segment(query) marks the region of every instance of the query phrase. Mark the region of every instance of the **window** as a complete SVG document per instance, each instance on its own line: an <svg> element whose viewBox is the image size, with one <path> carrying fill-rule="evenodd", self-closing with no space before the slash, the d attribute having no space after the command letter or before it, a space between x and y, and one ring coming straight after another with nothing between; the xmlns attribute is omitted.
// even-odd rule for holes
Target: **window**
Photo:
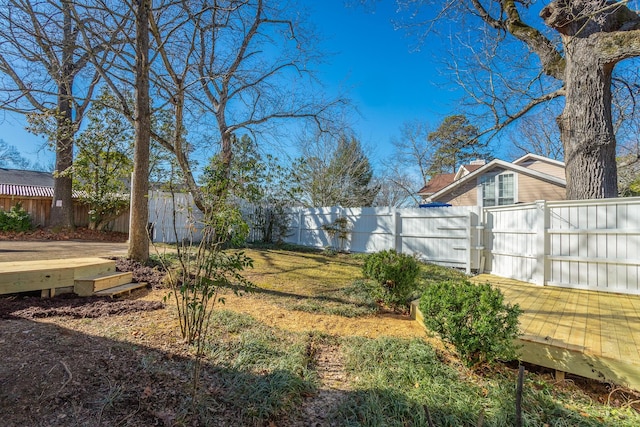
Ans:
<svg viewBox="0 0 640 427"><path fill-rule="evenodd" d="M498 205L508 205L514 203L514 174L502 174L498 176Z"/></svg>
<svg viewBox="0 0 640 427"><path fill-rule="evenodd" d="M515 203L515 181L513 173L503 173L498 175L488 175L482 176L480 182L481 186L482 206L486 207L500 205L507 205Z"/></svg>

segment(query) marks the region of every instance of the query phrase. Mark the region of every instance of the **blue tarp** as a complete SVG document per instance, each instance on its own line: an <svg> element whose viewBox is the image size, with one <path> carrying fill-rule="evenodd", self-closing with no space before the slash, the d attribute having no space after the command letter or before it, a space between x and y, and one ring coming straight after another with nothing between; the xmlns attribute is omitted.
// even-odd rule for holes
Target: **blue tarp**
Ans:
<svg viewBox="0 0 640 427"><path fill-rule="evenodd" d="M453 206L450 204L439 202L431 202L429 203L423 204L419 204L419 207L421 208L425 208L444 207L449 207Z"/></svg>

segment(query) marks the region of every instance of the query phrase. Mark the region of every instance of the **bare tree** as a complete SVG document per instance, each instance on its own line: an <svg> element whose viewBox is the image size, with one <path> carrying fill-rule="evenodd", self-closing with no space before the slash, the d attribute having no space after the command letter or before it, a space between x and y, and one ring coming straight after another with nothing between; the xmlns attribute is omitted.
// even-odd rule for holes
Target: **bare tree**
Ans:
<svg viewBox="0 0 640 427"><path fill-rule="evenodd" d="M457 36L456 43L465 48L466 60L472 59L476 67L472 73L465 72L463 56L454 66L469 97L493 115L495 122L485 130L490 134L502 129L542 104L555 99L564 98L564 108L557 120L563 145L567 179L567 199L615 197L617 193L616 178L616 143L612 110L612 87L614 70L619 63L640 56L640 16L627 7L627 1L588 0L555 0L540 10L540 16L546 25L537 24L530 11L535 1L515 0L473 0L438 2L427 0L398 0L400 5L410 11L413 18L408 28L417 31L421 37L436 30L440 22L466 22L460 28L469 33L480 23L484 24L478 33Z"/></svg>
<svg viewBox="0 0 640 427"><path fill-rule="evenodd" d="M383 189L391 185L395 186L398 194L393 197L398 200L395 204L407 204L411 201L418 204L419 200L417 192L436 174L455 172L456 167L475 157L485 158L489 156L485 149L485 144L478 139L478 129L472 125L464 115L447 116L435 131L429 124L415 120L406 122L400 127L400 135L392 139L394 150L390 160L386 165L383 174Z"/></svg>
<svg viewBox="0 0 640 427"><path fill-rule="evenodd" d="M430 143L429 136L433 131L429 124L416 120L406 122L401 125L399 136L392 138L392 144L394 148L392 159L394 165L391 169L407 171L407 169L416 171L421 181L420 185L425 185L430 177L429 171L432 166L432 160L437 148L435 144Z"/></svg>
<svg viewBox="0 0 640 427"><path fill-rule="evenodd" d="M23 169L29 167L30 164L28 160L24 158L16 148L15 146L11 145L4 141L5 140L0 139L0 167L12 166Z"/></svg>
<svg viewBox="0 0 640 427"><path fill-rule="evenodd" d="M151 27L160 59L154 81L158 90L173 107L174 115L173 138L153 135L163 146L175 154L197 205L204 210L203 201L194 178L185 137L186 123L206 123L206 130L219 145L220 159L224 180L229 178L234 148L234 133L244 129L252 134L277 130L284 120L297 119L311 120L319 125L332 120L332 107L343 104L343 100L327 100L318 92L312 92L311 88L316 87L311 65L319 59L310 30L305 28L292 4L271 1L253 0L242 2L230 1L199 5L184 1L175 13L160 13L152 18ZM175 26L175 22L189 22L182 30L169 33L166 26ZM223 185L218 188L219 198L224 198L227 188Z"/></svg>
<svg viewBox="0 0 640 427"><path fill-rule="evenodd" d="M563 159L563 149L557 125L553 119L553 114L546 110L545 112L532 114L523 117L515 124L515 129L510 135L510 139L514 148L510 153L515 157L519 157L525 154L530 153L536 154L560 161Z"/></svg>
<svg viewBox="0 0 640 427"><path fill-rule="evenodd" d="M51 226L73 227L72 180L69 171L73 161L73 140L83 118L100 75L90 66L89 57L93 57L106 67L107 58L104 54L106 45L103 41L90 44L88 51L80 46L78 27L90 21L104 21L76 2L69 0L42 0L37 2L21 0L3 0L0 6L0 94L0 107L12 111L30 115L32 131L47 135L55 146L56 156L53 203L49 222ZM109 43L115 44L117 26L110 34ZM74 17L80 17L80 21L74 21Z"/></svg>
<svg viewBox="0 0 640 427"><path fill-rule="evenodd" d="M162 111L171 110L170 121L162 132L152 128L151 137L174 155L197 206L204 211L208 209L195 177L196 168L192 158L194 147L203 146L210 154L219 151L223 173L222 185L228 179L234 148L234 134L242 130L254 134L278 131L284 120L305 119L321 126L332 119L333 108L344 104L343 100L326 100L318 89L311 67L318 59L313 37L300 20L299 8L282 1L192 1L156 2L149 16L150 44L150 90L153 95L152 115ZM121 86L127 84L127 69L133 69L132 49L123 49L118 52L120 58L119 73L104 73L103 78L121 100L122 112L133 120L138 119L127 103L126 91ZM219 200L226 198L227 186L219 185ZM101 34L85 34L85 40L92 40Z"/></svg>
<svg viewBox="0 0 640 427"><path fill-rule="evenodd" d="M437 147L428 140L429 135L434 130L428 123L417 120L411 120L402 124L400 128L400 134L392 138L393 152L386 161L382 172L379 178L381 189L376 205L385 206L394 206L398 207L418 204L417 191L429 181L433 160Z"/></svg>
<svg viewBox="0 0 640 427"><path fill-rule="evenodd" d="M380 189L374 202L374 206L387 206L400 208L418 205L419 202L417 194L421 184L416 183L415 177L398 170L387 169L382 172L375 182Z"/></svg>

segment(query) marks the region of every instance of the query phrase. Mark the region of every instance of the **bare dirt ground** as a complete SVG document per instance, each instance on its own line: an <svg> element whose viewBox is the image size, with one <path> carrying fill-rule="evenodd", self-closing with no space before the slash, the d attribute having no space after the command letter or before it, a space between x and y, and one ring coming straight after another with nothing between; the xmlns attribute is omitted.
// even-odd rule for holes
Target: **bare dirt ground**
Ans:
<svg viewBox="0 0 640 427"><path fill-rule="evenodd" d="M134 280L152 282L152 287L121 299L97 298L78 298L67 295L45 300L35 295L0 296L0 410L3 426L132 425L137 426L178 424L188 391L189 368L192 355L181 339L174 306L163 302L168 291L159 287L162 275L158 270L136 264L121 258L116 260L118 269L134 271ZM359 335L373 337L385 335L408 337L424 335L424 331L407 317L390 314L357 319L287 310L257 295L238 297L229 291L223 308L248 314L265 324L293 332L316 331L334 336ZM349 386L338 346L320 344L308 350L320 382L319 392L307 399L299 416L278 420L277 426L325 426L328 409L338 404ZM109 242L40 240L29 241L0 240L0 261L40 259L61 259L73 257L98 256L114 257L126 254L126 244ZM204 367L204 377L210 376L215 383L217 367ZM226 425L224 419L235 419L224 414L223 407L214 425Z"/></svg>

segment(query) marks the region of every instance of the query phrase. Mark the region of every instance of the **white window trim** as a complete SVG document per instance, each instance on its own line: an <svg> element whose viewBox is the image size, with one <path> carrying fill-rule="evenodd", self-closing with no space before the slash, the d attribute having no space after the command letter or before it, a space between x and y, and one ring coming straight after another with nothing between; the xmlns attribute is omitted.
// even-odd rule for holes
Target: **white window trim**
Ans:
<svg viewBox="0 0 640 427"><path fill-rule="evenodd" d="M495 198L497 204L499 199L498 188L499 188L498 183L497 176L502 175L513 175L514 197L514 204L518 203L518 178L519 174L517 172L509 170L505 170L501 172L489 172L485 174L481 175L477 177L477 203L479 207L484 207L484 201L482 187L482 178L492 177L494 178L495 186ZM500 206L496 204L494 207Z"/></svg>

